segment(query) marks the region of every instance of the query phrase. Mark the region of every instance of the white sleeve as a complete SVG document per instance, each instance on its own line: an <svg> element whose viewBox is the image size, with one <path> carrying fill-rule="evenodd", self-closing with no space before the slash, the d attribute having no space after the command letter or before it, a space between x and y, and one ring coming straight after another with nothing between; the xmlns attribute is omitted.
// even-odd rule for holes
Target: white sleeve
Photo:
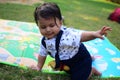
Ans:
<svg viewBox="0 0 120 80"><path fill-rule="evenodd" d="M80 30L72 28L71 31L72 34L70 35L74 34L72 35L76 36L76 37L75 41L76 39L75 43L76 41L78 45L81 41L81 36L84 31L82 30Z"/></svg>
<svg viewBox="0 0 120 80"><path fill-rule="evenodd" d="M42 56L47 56L47 52L45 47L41 44L40 45L39 54Z"/></svg>

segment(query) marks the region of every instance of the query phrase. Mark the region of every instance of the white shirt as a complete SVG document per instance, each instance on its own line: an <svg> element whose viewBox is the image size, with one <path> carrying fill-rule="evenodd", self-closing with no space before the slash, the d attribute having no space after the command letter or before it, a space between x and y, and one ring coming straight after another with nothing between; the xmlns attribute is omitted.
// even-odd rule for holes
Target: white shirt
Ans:
<svg viewBox="0 0 120 80"><path fill-rule="evenodd" d="M81 36L82 31L76 29L70 28L63 29L64 26L62 26L61 30L63 30L63 32L62 36L60 40L59 49L59 53L58 53L61 61L62 60L66 60L71 58L76 54L77 54L79 48ZM53 38L48 40L46 38L45 42L46 44L46 49L41 43L39 54L42 56L47 56L48 54L48 50L51 54L51 56L55 58L56 51L55 44L56 37Z"/></svg>

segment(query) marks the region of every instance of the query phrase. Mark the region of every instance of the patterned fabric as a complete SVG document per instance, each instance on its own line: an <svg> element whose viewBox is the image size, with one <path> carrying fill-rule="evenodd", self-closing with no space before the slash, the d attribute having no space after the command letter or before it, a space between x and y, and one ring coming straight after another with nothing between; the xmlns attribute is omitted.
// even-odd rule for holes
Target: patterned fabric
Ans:
<svg viewBox="0 0 120 80"><path fill-rule="evenodd" d="M75 29L71 28L65 28L63 25L61 29L62 31L63 29L63 34L60 41L59 48L59 54L60 60L64 60L72 58L75 54L77 54L79 48L81 36L82 31L79 31ZM46 45L46 49L41 43L40 51L40 55L43 56L47 56L48 55L47 52L49 51L50 52L52 57L55 57L56 50L55 47L55 43L56 37L53 38L48 40L47 38L45 41Z"/></svg>

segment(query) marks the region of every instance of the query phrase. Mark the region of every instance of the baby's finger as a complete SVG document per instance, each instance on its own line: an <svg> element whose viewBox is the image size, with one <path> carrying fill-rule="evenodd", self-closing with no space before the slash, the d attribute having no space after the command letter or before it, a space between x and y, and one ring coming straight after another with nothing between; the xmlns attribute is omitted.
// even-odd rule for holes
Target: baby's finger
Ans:
<svg viewBox="0 0 120 80"><path fill-rule="evenodd" d="M103 29L102 27L101 32L105 30L106 26L103 26Z"/></svg>
<svg viewBox="0 0 120 80"><path fill-rule="evenodd" d="M99 33L103 35L108 33L105 32L107 31L111 31L112 29L112 28L105 26L101 29L101 33Z"/></svg>
<svg viewBox="0 0 120 80"><path fill-rule="evenodd" d="M109 30L110 31L113 29L109 27L107 27L103 30L105 31Z"/></svg>
<svg viewBox="0 0 120 80"><path fill-rule="evenodd" d="M32 69L35 70L36 70L36 66L32 65L28 67Z"/></svg>
<svg viewBox="0 0 120 80"><path fill-rule="evenodd" d="M107 32L105 32L104 35L107 36Z"/></svg>
<svg viewBox="0 0 120 80"><path fill-rule="evenodd" d="M103 27L100 32L101 35L104 35L105 31L105 28L107 27Z"/></svg>

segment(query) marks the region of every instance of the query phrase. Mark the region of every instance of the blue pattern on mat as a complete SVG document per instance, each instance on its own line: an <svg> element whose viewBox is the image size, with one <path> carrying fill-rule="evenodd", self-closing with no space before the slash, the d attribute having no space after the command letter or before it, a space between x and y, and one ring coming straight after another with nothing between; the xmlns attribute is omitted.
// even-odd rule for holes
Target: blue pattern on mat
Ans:
<svg viewBox="0 0 120 80"><path fill-rule="evenodd" d="M105 39L104 40L98 39L97 39L90 41L84 43L91 54L93 57L94 55L95 60L93 62L93 66L95 66L101 73L102 71L102 77L120 77L120 51L108 40L105 36Z"/></svg>

